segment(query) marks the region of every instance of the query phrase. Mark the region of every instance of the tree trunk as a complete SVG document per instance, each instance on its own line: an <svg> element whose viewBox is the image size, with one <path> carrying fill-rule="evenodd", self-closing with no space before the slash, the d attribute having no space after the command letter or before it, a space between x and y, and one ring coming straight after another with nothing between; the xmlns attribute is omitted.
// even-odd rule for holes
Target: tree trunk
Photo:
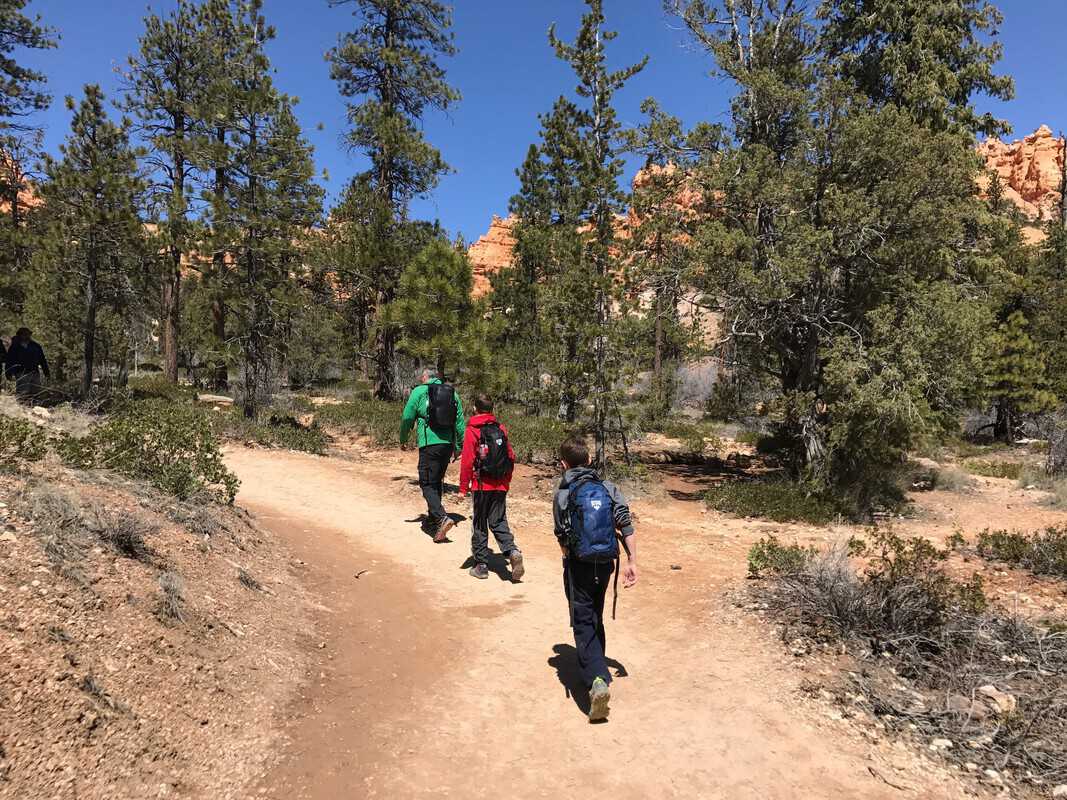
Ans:
<svg viewBox="0 0 1067 800"><path fill-rule="evenodd" d="M213 326L213 333L220 350L225 347L227 331L226 324L226 308L221 291L216 291L211 307ZM221 351L216 360L212 373L212 386L214 391L224 391L228 389L228 368L225 356Z"/></svg>
<svg viewBox="0 0 1067 800"><path fill-rule="evenodd" d="M171 261L162 278L162 329L164 377L171 383L178 383L178 355L180 315L181 255L179 250L172 247L169 255Z"/></svg>
<svg viewBox="0 0 1067 800"><path fill-rule="evenodd" d="M81 388L81 398L87 398L91 392L93 381L93 372L95 356L95 341L97 310L97 291L98 269L94 257L89 260L86 287L86 312L83 333L83 366Z"/></svg>
<svg viewBox="0 0 1067 800"><path fill-rule="evenodd" d="M385 309L393 299L391 291L383 290L378 293L377 326L375 337L375 359L376 365L375 388L375 397L382 400L396 401L399 397L396 356L397 332L394 327L383 324L382 317Z"/></svg>

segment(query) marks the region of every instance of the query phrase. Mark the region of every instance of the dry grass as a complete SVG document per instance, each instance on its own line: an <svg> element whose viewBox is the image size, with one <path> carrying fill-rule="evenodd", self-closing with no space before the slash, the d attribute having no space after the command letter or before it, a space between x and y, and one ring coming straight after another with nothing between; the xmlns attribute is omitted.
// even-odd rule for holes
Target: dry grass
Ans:
<svg viewBox="0 0 1067 800"><path fill-rule="evenodd" d="M156 612L157 617L166 624L183 624L187 621L185 607L186 603L184 582L180 575L176 572L168 570L162 573L159 577L160 596Z"/></svg>
<svg viewBox="0 0 1067 800"><path fill-rule="evenodd" d="M1004 778L1039 785L1067 783L1067 633L1055 626L1045 628L986 607L980 582L959 583L949 579L938 565L946 554L916 540L904 540L889 534L878 539L865 571L857 572L843 546L813 556L759 585L756 591L782 627L783 638L837 651L842 645L861 665L849 670L848 704L865 709L888 729L922 737L926 746L934 738L952 741L944 757L998 771Z"/></svg>

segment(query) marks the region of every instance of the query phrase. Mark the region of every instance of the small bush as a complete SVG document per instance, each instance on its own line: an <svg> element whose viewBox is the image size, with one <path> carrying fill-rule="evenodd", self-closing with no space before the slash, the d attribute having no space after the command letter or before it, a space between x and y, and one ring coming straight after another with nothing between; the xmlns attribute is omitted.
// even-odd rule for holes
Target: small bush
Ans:
<svg viewBox="0 0 1067 800"><path fill-rule="evenodd" d="M139 561L148 561L151 557L151 552L144 538L156 529L143 518L130 514L124 513L105 524L101 532L101 538L122 556Z"/></svg>
<svg viewBox="0 0 1067 800"><path fill-rule="evenodd" d="M162 400L174 403L193 402L197 399L197 391L193 386L173 383L161 375L142 376L129 379L127 389L130 400L135 402L149 400Z"/></svg>
<svg viewBox="0 0 1067 800"><path fill-rule="evenodd" d="M46 455L48 448L48 439L46 434L30 421L0 415L0 464L7 466L20 466L25 463L39 461Z"/></svg>
<svg viewBox="0 0 1067 800"><path fill-rule="evenodd" d="M758 517L780 522L800 521L815 525L827 525L840 515L841 510L833 500L810 492L802 485L782 480L772 480L759 482L727 482L705 492L705 502L709 507L721 512L743 517Z"/></svg>
<svg viewBox="0 0 1067 800"><path fill-rule="evenodd" d="M156 615L162 622L169 624L185 624L185 591L184 582L179 574L173 571L166 571L160 575L158 581L160 589L160 596L157 606Z"/></svg>
<svg viewBox="0 0 1067 800"><path fill-rule="evenodd" d="M67 438L60 443L60 453L69 465L83 469L112 469L129 477L146 480L161 490L180 498L186 498L203 489L210 490L226 502L233 503L239 484L238 478L225 467L219 446L206 413L191 405L176 404L162 400L153 400L129 405L114 414L81 439Z"/></svg>
<svg viewBox="0 0 1067 800"><path fill-rule="evenodd" d="M757 578L766 573L777 575L796 573L804 569L817 552L811 547L803 547L798 544L782 545L776 537L768 536L753 544L748 553L748 577Z"/></svg>
<svg viewBox="0 0 1067 800"><path fill-rule="evenodd" d="M22 498L22 513L31 523L47 558L57 572L79 582L85 581L80 565L87 548L87 539L93 528L84 513L77 497L68 490L46 483L30 487Z"/></svg>
<svg viewBox="0 0 1067 800"><path fill-rule="evenodd" d="M979 459L970 459L964 462L963 467L970 473L986 477L1003 479L1018 480L1023 471L1024 464L1014 462L994 461Z"/></svg>
<svg viewBox="0 0 1067 800"><path fill-rule="evenodd" d="M749 430L741 430L733 438L737 443L754 447L756 447L760 440L767 435L759 431Z"/></svg>
<svg viewBox="0 0 1067 800"><path fill-rule="evenodd" d="M571 426L555 417L532 415L526 414L516 407L505 407L496 411L497 418L508 428L510 442L515 452L517 460L522 463L551 463L555 461L560 445L573 431Z"/></svg>
<svg viewBox="0 0 1067 800"><path fill-rule="evenodd" d="M1059 527L1052 526L1042 531L1026 534L1002 530L996 531L986 530L978 535L977 550L981 556L1020 566L1038 575L1048 575L1067 578L1067 526Z"/></svg>
<svg viewBox="0 0 1067 800"><path fill-rule="evenodd" d="M258 592L263 590L262 584L244 568L239 568L238 575L239 582L247 589Z"/></svg>
<svg viewBox="0 0 1067 800"><path fill-rule="evenodd" d="M332 405L324 405L317 408L316 415L317 422L327 429L349 434L369 437L379 444L395 444L398 440L403 404L376 400L353 400L355 401Z"/></svg>
<svg viewBox="0 0 1067 800"><path fill-rule="evenodd" d="M213 427L220 437L255 443L265 447L274 447L322 455L327 449L327 436L316 420L309 426L304 426L291 416L275 411L270 413L265 422L261 422L246 418L240 408L234 408L213 418Z"/></svg>

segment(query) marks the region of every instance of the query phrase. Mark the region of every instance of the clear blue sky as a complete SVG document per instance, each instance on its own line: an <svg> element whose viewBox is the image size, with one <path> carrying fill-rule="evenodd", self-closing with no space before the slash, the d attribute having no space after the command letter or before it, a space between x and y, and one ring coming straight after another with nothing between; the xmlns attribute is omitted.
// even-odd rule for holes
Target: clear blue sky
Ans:
<svg viewBox="0 0 1067 800"><path fill-rule="evenodd" d="M565 38L572 38L585 4L579 0L454 0L458 56L448 61L449 77L465 97L449 116L436 115L426 119L426 132L457 172L447 177L431 198L416 203L415 215L441 221L447 229L472 241L485 231L493 213L504 214L518 183L514 173L538 131L537 115L549 109L556 96L574 86L567 67L555 59L546 42L546 29L554 21ZM328 188L333 196L360 167L358 158L347 153L341 142L345 111L322 55L353 22L349 8L330 9L326 0L265 0L265 14L279 33L270 50L281 89L300 98L298 113L314 146L318 165L329 173ZM608 23L620 33L610 52L617 67L650 55L649 65L617 99L623 124L640 123L639 104L650 95L688 124L703 120L723 121L731 88L706 76L711 62L689 46L676 21L664 15L661 0L606 0ZM59 49L21 57L47 74L56 103L38 119L46 128L46 147L53 151L65 136L70 119L61 99L68 94L79 95L84 82L99 82L112 97L117 90L116 69L136 47L146 7L161 13L174 5L170 0L31 0L28 10L40 14L63 35ZM1042 124L1067 127L1067 84L1062 79L1067 62L1062 36L1067 27L1067 3L1062 0L1001 0L997 4L1006 16L1001 36L1006 52L1000 69L1016 77L1017 100L1004 104L981 99L978 104L1009 120L1020 137Z"/></svg>

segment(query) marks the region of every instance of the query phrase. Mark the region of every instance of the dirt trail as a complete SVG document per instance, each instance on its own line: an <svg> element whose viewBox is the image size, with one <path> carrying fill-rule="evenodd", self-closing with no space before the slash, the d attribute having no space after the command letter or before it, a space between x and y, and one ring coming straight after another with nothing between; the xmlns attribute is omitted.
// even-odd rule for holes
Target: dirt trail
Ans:
<svg viewBox="0 0 1067 800"><path fill-rule="evenodd" d="M560 565L543 490L532 493L534 476L524 471L513 491L511 516L527 561L526 582L474 581L462 566L469 552L469 521L456 527L451 544L434 546L413 522L422 501L409 477L414 474L414 454L353 461L255 450L236 450L227 459L243 481L239 501L290 543L307 563L309 581L323 604L318 630L307 634L319 666L309 676L299 703L278 720L290 744L255 792L272 798L561 797L574 790L617 798L944 798L964 796L964 790L896 745L866 743L848 726L799 698L800 673L782 656L782 648L722 595L738 576L745 545L734 531L716 528L692 503L664 498L633 504L638 517L642 573L640 586L620 594L618 620L608 625L609 653L618 669L609 724L590 726L570 689L579 684L560 580ZM450 510L462 511L453 494Z"/></svg>

